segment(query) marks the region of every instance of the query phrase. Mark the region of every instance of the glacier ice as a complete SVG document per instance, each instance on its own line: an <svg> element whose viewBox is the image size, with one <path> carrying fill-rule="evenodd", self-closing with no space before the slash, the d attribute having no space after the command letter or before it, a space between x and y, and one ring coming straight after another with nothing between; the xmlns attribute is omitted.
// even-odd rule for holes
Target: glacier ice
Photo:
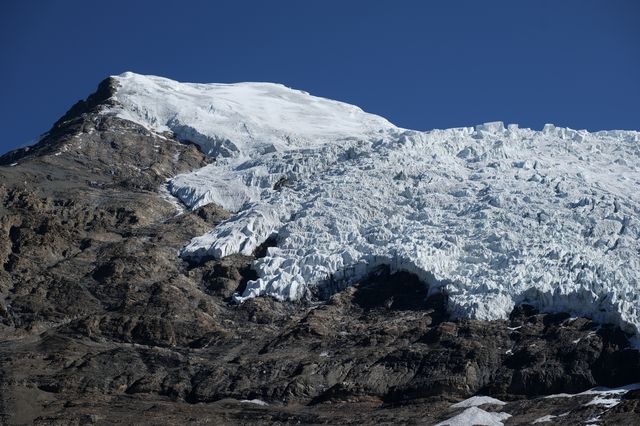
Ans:
<svg viewBox="0 0 640 426"><path fill-rule="evenodd" d="M115 95L116 105L103 113L130 119L156 132L171 131L178 137L199 143L217 162L196 171L174 177L169 184L170 191L193 209L213 201L236 214L208 233L193 239L182 251L183 257L222 257L235 253L250 254L269 237L277 237L277 244L253 264L259 279L250 282L238 301L266 294L282 300L292 300L354 281L382 265L416 274L434 290L447 292L450 310L456 316L481 319L506 318L516 303L528 302L545 311L564 311L614 323L637 335L640 324L639 274L640 268L640 132L631 131L585 132L546 124L541 132L496 122L475 126L423 132L398 128L384 119L347 104L320 98L279 85L266 83L214 84L187 84L156 77L126 73L117 77L120 87Z"/></svg>

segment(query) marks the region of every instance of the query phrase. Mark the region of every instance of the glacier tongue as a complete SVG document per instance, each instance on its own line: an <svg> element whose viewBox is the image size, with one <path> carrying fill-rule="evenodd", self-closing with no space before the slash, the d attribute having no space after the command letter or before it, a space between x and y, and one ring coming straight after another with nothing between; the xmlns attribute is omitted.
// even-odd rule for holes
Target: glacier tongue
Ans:
<svg viewBox="0 0 640 426"><path fill-rule="evenodd" d="M547 311L565 311L620 325L636 335L640 326L639 280L640 274L640 133L631 131L586 132L546 125L542 132L494 122L475 127L421 132L398 129L383 119L350 106L271 84L207 85L184 84L158 78L124 74L116 99L120 105L110 112L158 131L169 130L224 158L198 171L175 177L170 184L171 192L193 208L212 202L238 213L209 233L193 239L182 252L185 257L224 256L235 253L249 254L270 236L277 236L277 245L254 263L258 276L236 300L268 295L284 300L304 297L310 292L359 279L380 265L415 273L434 289L446 290L453 315L482 319L505 318L516 303L527 302Z"/></svg>

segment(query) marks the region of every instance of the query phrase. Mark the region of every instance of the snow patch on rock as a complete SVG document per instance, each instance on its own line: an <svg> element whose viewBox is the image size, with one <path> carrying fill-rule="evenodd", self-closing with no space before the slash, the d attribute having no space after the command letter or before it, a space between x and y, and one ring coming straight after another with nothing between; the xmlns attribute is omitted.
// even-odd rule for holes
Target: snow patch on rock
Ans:
<svg viewBox="0 0 640 426"><path fill-rule="evenodd" d="M544 398L569 398L585 396L595 396L583 405L587 406L596 405L605 407L609 409L614 407L620 403L622 398L627 392L640 389L640 383L636 383L614 388L602 387L598 387L576 394L556 394L547 396Z"/></svg>
<svg viewBox="0 0 640 426"><path fill-rule="evenodd" d="M506 405L506 403L498 399L487 396L475 396L452 405L451 408L462 408L475 407L487 404L500 405Z"/></svg>
<svg viewBox="0 0 640 426"><path fill-rule="evenodd" d="M251 400L241 400L240 403L244 403L257 405L262 406L266 406L270 405L266 402L262 400L258 399L253 399Z"/></svg>
<svg viewBox="0 0 640 426"><path fill-rule="evenodd" d="M534 420L533 423L534 424L544 423L553 421L557 416L553 415L546 415L544 416L543 416Z"/></svg>
<svg viewBox="0 0 640 426"><path fill-rule="evenodd" d="M470 407L459 414L449 419L439 423L435 426L465 426L472 425L495 426L504 426L503 422L512 416L510 414L503 412L488 412L476 407Z"/></svg>

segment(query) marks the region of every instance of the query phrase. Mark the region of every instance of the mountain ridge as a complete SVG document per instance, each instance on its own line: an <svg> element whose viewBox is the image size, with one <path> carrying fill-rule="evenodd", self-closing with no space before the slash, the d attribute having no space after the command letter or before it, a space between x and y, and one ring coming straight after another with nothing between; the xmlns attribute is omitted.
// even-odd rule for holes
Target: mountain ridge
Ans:
<svg viewBox="0 0 640 426"><path fill-rule="evenodd" d="M165 192L170 178L233 164L233 158L209 158L194 144L90 107L60 121L58 133L48 135L49 150L33 150L14 164L0 167L0 348L0 419L6 424L119 424L251 423L359 424L436 423L474 415L499 418L504 424L535 421L552 415L577 424L598 416L605 421L630 424L640 413L635 387L583 392L598 385L616 387L640 381L640 357L621 328L564 312L542 313L529 304L516 304L505 319L484 320L456 318L450 310L447 293L426 283L417 275L380 265L348 287L339 285L318 299L280 302L271 297L249 298L239 305L231 300L259 277L254 266L283 244L278 238L247 252L216 258L182 258L177 254L190 240L232 222L235 215L212 202L179 212ZM366 151L347 141L336 153L351 166L366 165ZM267 193L289 194L301 180L282 181L279 168L274 180L267 180ZM472 406L488 399L474 399L452 406L474 395L490 395L506 404ZM260 165L255 158L237 172ZM535 170L533 162L516 170ZM449 133L434 131L430 137L437 138ZM412 173L405 170L404 179L412 179ZM591 202L575 208L591 209ZM389 203L378 203L377 208L388 208Z"/></svg>

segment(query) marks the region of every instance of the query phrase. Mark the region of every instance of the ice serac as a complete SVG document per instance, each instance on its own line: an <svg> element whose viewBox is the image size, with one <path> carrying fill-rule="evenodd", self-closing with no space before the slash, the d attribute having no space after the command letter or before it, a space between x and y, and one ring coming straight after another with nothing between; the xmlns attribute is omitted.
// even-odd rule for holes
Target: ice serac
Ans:
<svg viewBox="0 0 640 426"><path fill-rule="evenodd" d="M213 202L237 213L228 220L184 247L184 257L222 257L235 253L249 254L269 237L277 236L277 245L254 263L258 276L236 300L265 295L283 299L296 299L342 285L364 276L380 265L418 274L434 290L446 290L453 315L482 319L505 318L516 303L529 302L546 311L564 311L618 324L637 335L640 324L640 133L632 131L590 132L546 125L542 132L496 122L477 126L424 132L401 129L358 108L271 84L204 85L179 83L160 78L126 74L118 77L117 105L108 112L140 123L156 131L169 131L200 144L218 161L193 173L177 176L169 183L171 192L193 208Z"/></svg>

